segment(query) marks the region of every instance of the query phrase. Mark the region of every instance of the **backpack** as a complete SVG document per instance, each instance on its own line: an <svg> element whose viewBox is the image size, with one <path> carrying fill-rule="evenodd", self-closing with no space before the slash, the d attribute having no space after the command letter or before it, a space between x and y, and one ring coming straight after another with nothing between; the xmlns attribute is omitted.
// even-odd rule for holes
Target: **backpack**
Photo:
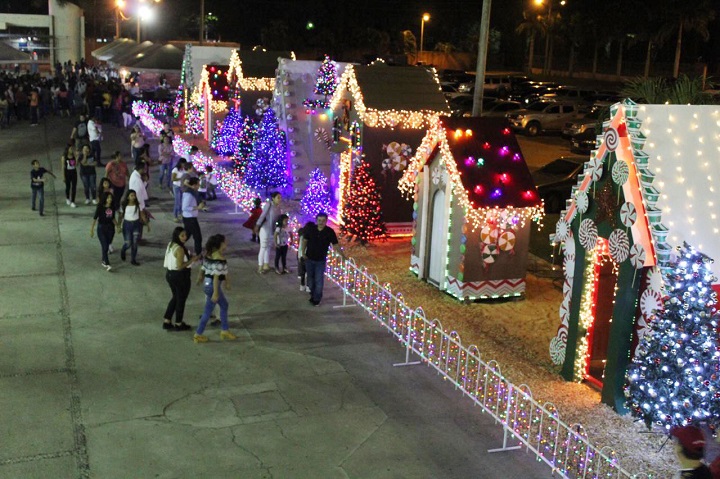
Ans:
<svg viewBox="0 0 720 479"><path fill-rule="evenodd" d="M79 138L83 138L87 137L88 133L87 124L84 122L79 122L76 128L77 130L77 137Z"/></svg>

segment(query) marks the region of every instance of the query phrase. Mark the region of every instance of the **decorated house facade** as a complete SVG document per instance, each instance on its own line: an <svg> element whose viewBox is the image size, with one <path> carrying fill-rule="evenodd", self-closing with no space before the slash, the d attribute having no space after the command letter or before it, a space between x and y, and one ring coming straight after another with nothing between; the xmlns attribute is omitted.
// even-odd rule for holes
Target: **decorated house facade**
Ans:
<svg viewBox="0 0 720 479"><path fill-rule="evenodd" d="M338 207L338 218L342 217L343 197L349 183L350 174L355 163L362 157L370 166L370 170L382 196L382 211L390 233L409 233L412 222L412 210L397 188L398 183L426 132L440 115L449 115L449 108L434 72L418 67L391 67L381 63L367 66L347 65L342 73L338 87L330 105L332 112L332 139L334 155L332 175Z"/></svg>
<svg viewBox="0 0 720 479"><path fill-rule="evenodd" d="M504 119L441 117L430 127L400 180L399 189L407 195L413 197L411 270L421 278L458 299L473 299L518 296L524 295L531 221L542 218L543 205L513 133Z"/></svg>
<svg viewBox="0 0 720 479"><path fill-rule="evenodd" d="M628 366L639 340L646 332L657 311L662 308L663 276L675 247L685 241L712 258L720 256L720 208L714 198L716 172L720 170L720 109L716 106L668 105L639 105L627 100L611 107L611 117L604 122L602 135L598 135L598 148L590 156L551 238L553 242L563 246L564 284L558 332L551 342L550 353L554 363L562 366L562 375L568 380L587 381L601 389L603 402L620 411L625 411L623 387Z"/></svg>

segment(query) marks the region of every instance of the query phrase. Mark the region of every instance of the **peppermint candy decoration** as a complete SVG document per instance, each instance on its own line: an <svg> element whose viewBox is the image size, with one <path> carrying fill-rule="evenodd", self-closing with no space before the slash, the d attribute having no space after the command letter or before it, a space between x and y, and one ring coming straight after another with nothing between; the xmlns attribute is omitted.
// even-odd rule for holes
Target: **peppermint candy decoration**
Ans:
<svg viewBox="0 0 720 479"><path fill-rule="evenodd" d="M635 207L633 203L629 202L625 202L620 209L620 216L622 224L627 227L632 227L635 223L637 219L637 212Z"/></svg>
<svg viewBox="0 0 720 479"><path fill-rule="evenodd" d="M592 219L586 219L581 222L579 230L579 241L582 246L588 251L592 251L595 247L597 242L597 238L598 234L597 227Z"/></svg>
<svg viewBox="0 0 720 479"><path fill-rule="evenodd" d="M391 161L389 158L385 158L382 162L382 169L385 170L389 170L391 167Z"/></svg>
<svg viewBox="0 0 720 479"><path fill-rule="evenodd" d="M657 266L653 266L655 267L650 268L646 276L646 283L648 288L658 292L662 292L664 288L663 278L662 274L660 270Z"/></svg>
<svg viewBox="0 0 720 479"><path fill-rule="evenodd" d="M392 160L392 168L396 171L403 171L407 166L407 160L405 157L401 156L395 156Z"/></svg>
<svg viewBox="0 0 720 479"><path fill-rule="evenodd" d="M660 293L654 289L647 288L642 292L640 299L640 309L643 316L646 320L652 317L656 311L663 309L662 300Z"/></svg>
<svg viewBox="0 0 720 479"><path fill-rule="evenodd" d="M392 142L387 145L386 150L387 153L389 157L394 158L401 155L402 151L402 149L401 145L397 142Z"/></svg>
<svg viewBox="0 0 720 479"><path fill-rule="evenodd" d="M587 192L582 190L578 190L576 194L576 207L580 213L585 213L589 206L589 198Z"/></svg>
<svg viewBox="0 0 720 479"><path fill-rule="evenodd" d="M565 241L568 237L570 230L569 224L565 221L566 220L562 218L557 221L555 232L555 240L561 242Z"/></svg>
<svg viewBox="0 0 720 479"><path fill-rule="evenodd" d="M574 236L570 231L564 244L564 256L571 260L575 260L576 246L575 247Z"/></svg>
<svg viewBox="0 0 720 479"><path fill-rule="evenodd" d="M493 263L494 263L498 254L498 250L497 245L493 244L487 244L483 247L482 254L482 258L485 265L488 266Z"/></svg>
<svg viewBox="0 0 720 479"><path fill-rule="evenodd" d="M552 338L549 349L550 355L552 362L556 365L560 365L564 363L567 344L567 330L563 329L562 331L558 331L558 336Z"/></svg>
<svg viewBox="0 0 720 479"><path fill-rule="evenodd" d="M630 250L630 260L632 265L637 269L641 269L644 265L646 257L645 251L641 244L634 244Z"/></svg>
<svg viewBox="0 0 720 479"><path fill-rule="evenodd" d="M615 183L620 186L624 185L627 181L629 177L629 168L626 162L618 159L615 163L612 168L612 178Z"/></svg>
<svg viewBox="0 0 720 479"><path fill-rule="evenodd" d="M575 264L575 260L574 256L571 258L566 256L563 260L563 266L565 273L565 275L568 280L572 280L574 277Z"/></svg>
<svg viewBox="0 0 720 479"><path fill-rule="evenodd" d="M606 148L610 151L615 151L619 144L619 136L618 131L614 128L608 128L604 134L604 141Z"/></svg>
<svg viewBox="0 0 720 479"><path fill-rule="evenodd" d="M601 179L603 172L603 163L602 158L594 157L589 162L589 167L591 179L593 182L597 182Z"/></svg>
<svg viewBox="0 0 720 479"><path fill-rule="evenodd" d="M432 171L431 175L432 179L432 184L437 185L441 182L442 176L441 166L436 166Z"/></svg>
<svg viewBox="0 0 720 479"><path fill-rule="evenodd" d="M516 241L516 234L510 231L505 231L499 236L498 241L498 246L500 250L506 252L510 252L514 250L515 245Z"/></svg>
<svg viewBox="0 0 720 479"><path fill-rule="evenodd" d="M629 254L629 239L625 231L620 229L616 229L609 235L609 249L611 257L617 262L620 263L626 260Z"/></svg>
<svg viewBox="0 0 720 479"><path fill-rule="evenodd" d="M486 225L481 228L480 237L482 243L488 244L492 244L494 245L497 241L499 234L498 229L494 226L490 225Z"/></svg>

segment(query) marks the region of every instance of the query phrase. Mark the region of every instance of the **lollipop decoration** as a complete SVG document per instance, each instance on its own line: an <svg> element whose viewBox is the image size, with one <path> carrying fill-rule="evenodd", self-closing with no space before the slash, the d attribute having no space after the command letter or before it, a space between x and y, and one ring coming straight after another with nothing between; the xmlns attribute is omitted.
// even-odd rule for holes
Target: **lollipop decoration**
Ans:
<svg viewBox="0 0 720 479"><path fill-rule="evenodd" d="M618 263L625 261L628 257L629 253L629 239L627 234L624 230L616 229L609 235L609 248L611 257Z"/></svg>
<svg viewBox="0 0 720 479"><path fill-rule="evenodd" d="M630 260L632 265L637 269L641 269L644 265L646 257L645 251L641 244L634 244L630 249Z"/></svg>
<svg viewBox="0 0 720 479"><path fill-rule="evenodd" d="M587 210L589 206L589 198L587 192L583 190L578 190L576 193L576 207L580 215L580 219L582 222L582 216Z"/></svg>
<svg viewBox="0 0 720 479"><path fill-rule="evenodd" d="M632 227L635 223L637 219L637 212L635 207L633 203L629 202L625 202L620 209L620 216L622 224L628 228Z"/></svg>
<svg viewBox="0 0 720 479"><path fill-rule="evenodd" d="M580 225L579 232L579 242L588 252L593 250L596 246L598 233L597 228L593 220L588 218L582 221Z"/></svg>
<svg viewBox="0 0 720 479"><path fill-rule="evenodd" d="M595 193L596 185L600 180L602 176L603 172L603 163L602 158L594 157L588 162L589 168L590 177L593 183L593 194Z"/></svg>
<svg viewBox="0 0 720 479"><path fill-rule="evenodd" d="M499 234L499 232L495 225L489 225L485 224L481 229L480 236L482 243L487 244L492 244L494 245L497 241Z"/></svg>
<svg viewBox="0 0 720 479"><path fill-rule="evenodd" d="M615 183L620 186L624 185L627 181L629 177L629 168L626 162L622 161L618 161L613 165L612 170L612 178Z"/></svg>
<svg viewBox="0 0 720 479"><path fill-rule="evenodd" d="M614 128L608 128L604 134L604 141L606 148L610 151L615 151L619 144L619 136L618 131Z"/></svg>

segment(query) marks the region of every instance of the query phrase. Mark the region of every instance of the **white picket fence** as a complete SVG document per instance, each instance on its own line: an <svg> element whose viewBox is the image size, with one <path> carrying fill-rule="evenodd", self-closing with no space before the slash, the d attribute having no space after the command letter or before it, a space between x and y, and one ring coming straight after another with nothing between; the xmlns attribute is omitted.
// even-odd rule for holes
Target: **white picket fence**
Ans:
<svg viewBox="0 0 720 479"><path fill-rule="evenodd" d="M457 332L447 332L438 319L428 320L421 308L413 309L406 304L401 293L393 293L389 284L383 284L363 266L358 266L353 259L343 259L332 251L327 264L326 276L343 290L343 304L337 307L359 306L389 331L405 347L405 361L394 366L409 366L423 363L433 368L504 428L503 445L491 452L509 451L524 448L550 467L553 473L569 479L653 479L658 477L652 472L632 474L620 466L614 452L608 445L599 449L590 443L581 424L569 425L560 420L559 412L552 403L535 401L528 385L514 385L502 375L499 364L495 360L483 361L476 345L463 346ZM239 183L232 171L221 168L209 158L201 154L194 159L202 166L213 163L219 170L220 186L230 198L237 198L235 206L247 210L254 193ZM132 109L147 128L157 135L162 125L142 102L135 102ZM184 139L176 138L175 149L182 156L190 147ZM420 361L411 361L416 355Z"/></svg>
<svg viewBox="0 0 720 479"><path fill-rule="evenodd" d="M528 385L514 385L502 375L499 364L493 360L485 362L476 346L463 346L458 333L446 331L438 319L428 320L421 307L414 309L407 305L401 293L393 293L389 284L382 285L375 275L369 273L366 267L357 265L353 259L343 260L333 252L325 274L343 290L343 306L357 305L388 330L405 347L405 361L395 366L402 366L423 363L431 367L502 425L504 432L503 445L491 452L507 451L524 448L552 468L553 473L569 479L631 478L646 479L658 477L651 473L632 474L619 465L614 452L608 447L598 449L590 443L581 424L569 425L561 421L557 408L551 403L540 403L534 399ZM417 356L421 361L410 361Z"/></svg>

